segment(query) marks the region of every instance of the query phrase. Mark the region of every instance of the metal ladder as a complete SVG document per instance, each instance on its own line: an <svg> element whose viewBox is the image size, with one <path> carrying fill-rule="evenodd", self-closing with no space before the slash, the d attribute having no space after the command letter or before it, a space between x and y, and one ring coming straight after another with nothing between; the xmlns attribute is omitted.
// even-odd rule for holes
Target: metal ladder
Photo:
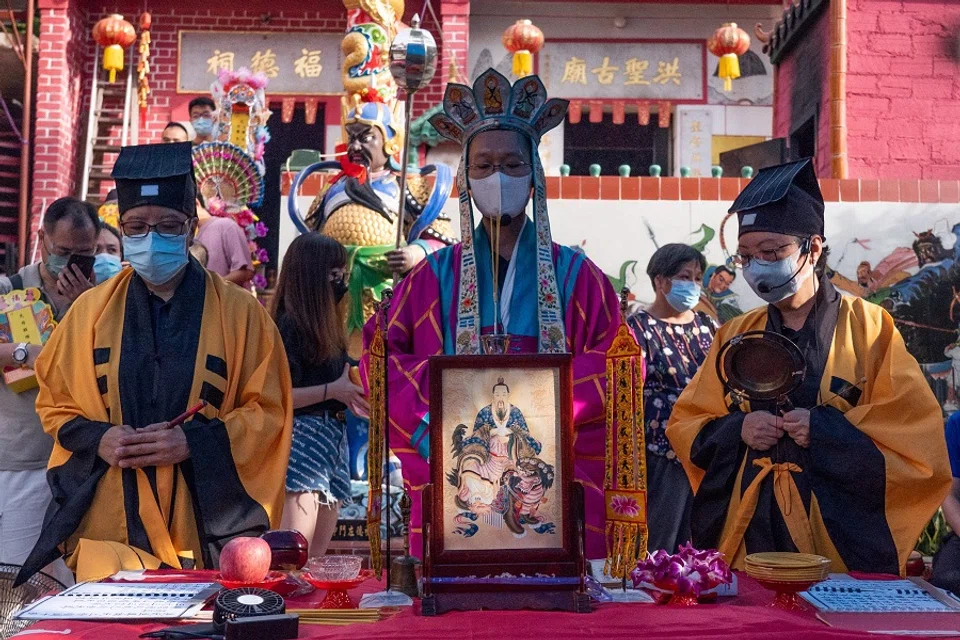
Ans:
<svg viewBox="0 0 960 640"><path fill-rule="evenodd" d="M84 162L81 180L81 198L98 205L106 194L105 184L112 185L111 171L120 147L138 143L138 111L134 81L136 70L135 56L137 47L133 46L129 50L125 67L117 82L111 83L105 80L106 72L99 68L99 46L95 55L98 66L92 77Z"/></svg>
<svg viewBox="0 0 960 640"><path fill-rule="evenodd" d="M18 238L18 215L21 154L22 140L19 129L22 124L22 112L18 105L7 101L0 93L0 272L10 273L15 270L16 246Z"/></svg>

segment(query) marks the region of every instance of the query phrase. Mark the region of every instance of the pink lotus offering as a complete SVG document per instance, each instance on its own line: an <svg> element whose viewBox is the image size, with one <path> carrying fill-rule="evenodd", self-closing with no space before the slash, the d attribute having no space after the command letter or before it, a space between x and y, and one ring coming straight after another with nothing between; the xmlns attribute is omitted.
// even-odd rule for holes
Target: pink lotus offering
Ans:
<svg viewBox="0 0 960 640"><path fill-rule="evenodd" d="M669 554L662 549L648 555L646 559L639 562L631 574L631 578L635 588L643 583L650 584L673 595L669 602L676 604L696 604L699 595L722 584L729 584L732 580L732 574L721 553L715 550L698 550L688 544L680 547L677 554Z"/></svg>

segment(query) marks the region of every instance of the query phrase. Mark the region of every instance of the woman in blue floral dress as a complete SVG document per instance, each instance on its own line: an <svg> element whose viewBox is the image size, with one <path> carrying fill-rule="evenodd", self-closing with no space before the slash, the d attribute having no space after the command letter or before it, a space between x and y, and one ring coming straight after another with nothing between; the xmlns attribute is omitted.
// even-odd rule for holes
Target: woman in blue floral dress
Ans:
<svg viewBox="0 0 960 640"><path fill-rule="evenodd" d="M677 546L690 540L689 514L693 496L688 480L664 432L678 396L692 379L707 355L717 328L712 319L704 313L692 311L700 299L700 284L706 263L703 255L692 247L682 244L668 244L658 249L651 258L647 270L656 294L655 302L628 319L644 351L647 367L644 388L644 416L647 453L649 550L661 549L675 553Z"/></svg>

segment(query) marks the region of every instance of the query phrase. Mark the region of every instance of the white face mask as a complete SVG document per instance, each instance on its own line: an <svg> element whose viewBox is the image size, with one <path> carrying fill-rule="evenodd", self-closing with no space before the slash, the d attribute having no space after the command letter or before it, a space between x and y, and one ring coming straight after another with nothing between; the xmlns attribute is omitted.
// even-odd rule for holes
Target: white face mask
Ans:
<svg viewBox="0 0 960 640"><path fill-rule="evenodd" d="M496 172L488 177L470 180L470 192L476 206L484 217L497 218L504 216L516 217L523 214L530 195L532 180L532 173L522 177L509 176L501 172Z"/></svg>

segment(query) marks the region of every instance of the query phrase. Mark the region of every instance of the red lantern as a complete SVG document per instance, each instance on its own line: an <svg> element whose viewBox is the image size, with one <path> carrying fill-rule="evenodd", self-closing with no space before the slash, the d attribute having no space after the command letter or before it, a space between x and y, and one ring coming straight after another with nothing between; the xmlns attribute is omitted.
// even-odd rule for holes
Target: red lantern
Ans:
<svg viewBox="0 0 960 640"><path fill-rule="evenodd" d="M724 79L724 91L728 92L732 91L732 80L740 77L740 71L738 57L748 51L750 46L750 37L746 32L738 27L736 23L725 23L708 39L707 44L709 51L720 59L718 70L718 76Z"/></svg>
<svg viewBox="0 0 960 640"><path fill-rule="evenodd" d="M528 19L521 19L505 31L502 37L502 42L505 48L513 54L513 74L520 78L533 73L532 56L539 52L545 42L543 32Z"/></svg>
<svg viewBox="0 0 960 640"><path fill-rule="evenodd" d="M119 14L113 14L102 19L94 26L92 34L95 41L104 48L102 67L109 71L110 83L114 82L116 78L116 72L124 69L124 50L133 44L136 39L134 27Z"/></svg>

